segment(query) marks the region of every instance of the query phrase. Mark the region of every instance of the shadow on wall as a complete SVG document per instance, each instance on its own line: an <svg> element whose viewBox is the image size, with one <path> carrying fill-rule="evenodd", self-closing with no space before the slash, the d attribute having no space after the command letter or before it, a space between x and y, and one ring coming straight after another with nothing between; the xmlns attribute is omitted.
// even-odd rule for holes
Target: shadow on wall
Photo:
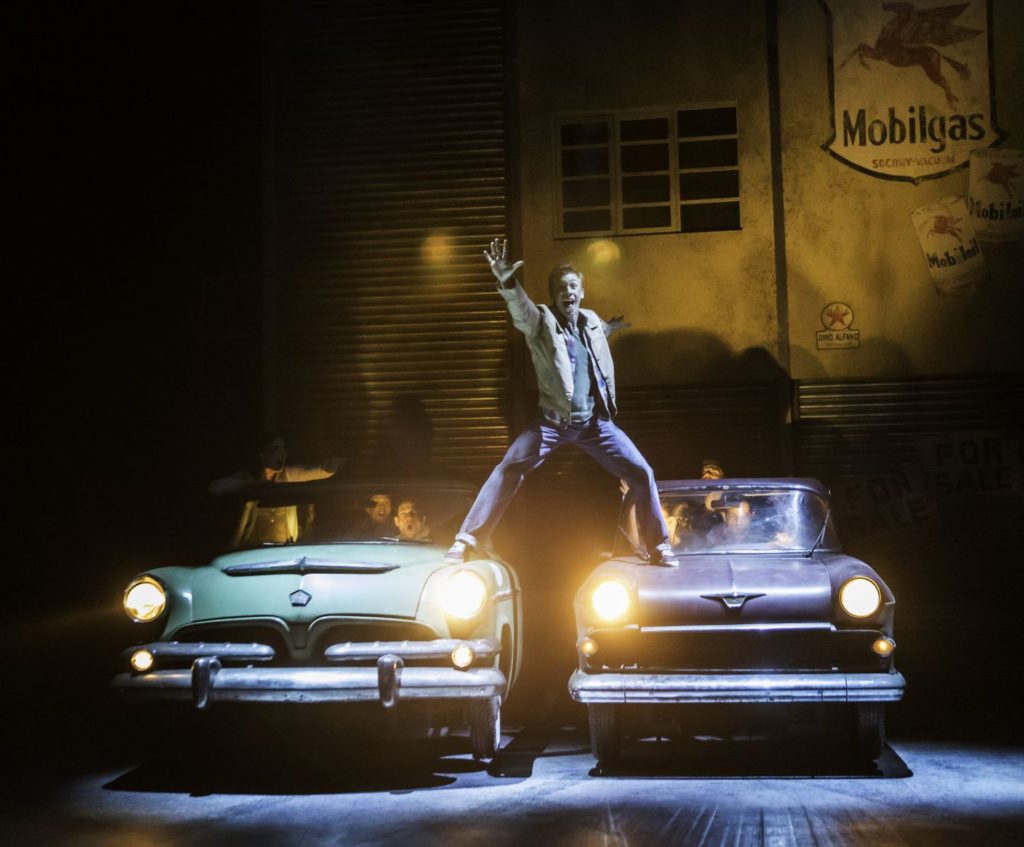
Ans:
<svg viewBox="0 0 1024 847"><path fill-rule="evenodd" d="M377 474L384 477L414 476L425 476L437 472L433 462L434 422L422 399L414 394L394 396L389 405L387 414L381 422L379 440L374 453L373 466Z"/></svg>
<svg viewBox="0 0 1024 847"><path fill-rule="evenodd" d="M345 383L305 375L302 380L282 381L277 408L295 432L302 434L304 443L313 455L337 455L346 458L346 473L354 472L361 464L361 460L368 455L372 444L372 416L374 399L365 383L354 379ZM296 355L293 363L281 370L286 373L293 369L301 373L301 356ZM315 387L317 379L321 380L319 388Z"/></svg>
<svg viewBox="0 0 1024 847"><path fill-rule="evenodd" d="M884 363L884 368L871 368L872 375L881 378L915 376L918 371L904 347L893 339L862 336L860 351L864 359L873 362ZM821 359L821 355L840 357L852 351L846 350L818 351L813 340L810 345L791 345L791 367L794 372L800 374L803 380L827 379L831 376Z"/></svg>
<svg viewBox="0 0 1024 847"><path fill-rule="evenodd" d="M731 476L756 476L788 473L789 415L790 383L787 373L781 368L772 352L763 347L751 347L735 354L721 338L711 333L680 330L648 334L630 333L615 341L620 417L619 421L651 463L660 479L697 477L703 458L715 458Z"/></svg>
<svg viewBox="0 0 1024 847"><path fill-rule="evenodd" d="M740 382L774 382L787 377L771 351L764 347L750 347L737 354L722 336L711 332L688 330L672 330L652 333L628 332L614 338L612 344L615 357L617 380L620 385L667 385L693 383Z"/></svg>

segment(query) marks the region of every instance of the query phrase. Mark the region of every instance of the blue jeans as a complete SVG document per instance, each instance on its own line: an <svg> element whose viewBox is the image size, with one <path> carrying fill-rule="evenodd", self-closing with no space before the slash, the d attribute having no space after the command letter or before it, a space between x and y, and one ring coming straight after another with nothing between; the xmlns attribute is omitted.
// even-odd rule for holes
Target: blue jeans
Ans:
<svg viewBox="0 0 1024 847"><path fill-rule="evenodd" d="M668 530L662 515L653 471L629 437L610 420L596 417L587 423L556 426L539 416L518 436L482 487L457 536L457 540L477 548L489 544L490 537L526 475L536 469L551 451L565 444L572 444L590 456L607 471L628 484L630 501L635 504L640 537L650 552L668 541Z"/></svg>

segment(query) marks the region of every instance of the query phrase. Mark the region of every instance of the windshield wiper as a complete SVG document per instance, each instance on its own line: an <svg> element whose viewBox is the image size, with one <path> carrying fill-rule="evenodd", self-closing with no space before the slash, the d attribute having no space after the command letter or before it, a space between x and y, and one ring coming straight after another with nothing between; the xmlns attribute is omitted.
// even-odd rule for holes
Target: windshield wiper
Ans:
<svg viewBox="0 0 1024 847"><path fill-rule="evenodd" d="M820 530L816 539L810 550L806 553L805 557L810 558L818 547L822 542L827 528L831 513L831 507L829 507L823 520L821 530Z"/></svg>
<svg viewBox="0 0 1024 847"><path fill-rule="evenodd" d="M230 576L237 576L279 574L348 573L373 574L384 573L397 569L399 565L387 563L338 562L302 556L288 561L275 561L230 565L223 568L222 572Z"/></svg>

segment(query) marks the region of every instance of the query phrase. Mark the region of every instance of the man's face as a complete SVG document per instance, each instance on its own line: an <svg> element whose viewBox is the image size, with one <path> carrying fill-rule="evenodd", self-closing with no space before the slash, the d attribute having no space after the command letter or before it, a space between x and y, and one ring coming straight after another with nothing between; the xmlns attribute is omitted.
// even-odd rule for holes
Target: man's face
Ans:
<svg viewBox="0 0 1024 847"><path fill-rule="evenodd" d="M261 462L263 467L274 471L279 471L284 468L287 457L286 447L283 438L275 437L261 448L260 453Z"/></svg>
<svg viewBox="0 0 1024 847"><path fill-rule="evenodd" d="M391 514L392 506L391 498L387 495L383 494L378 494L370 496L371 505L366 507L367 514L373 523L378 524L384 524Z"/></svg>
<svg viewBox="0 0 1024 847"><path fill-rule="evenodd" d="M399 532L399 537L403 539L419 539L425 527L425 517L414 501L405 501L399 504L394 520Z"/></svg>
<svg viewBox="0 0 1024 847"><path fill-rule="evenodd" d="M713 480L722 479L724 475L722 469L717 464L706 462L702 466L701 479L708 480Z"/></svg>
<svg viewBox="0 0 1024 847"><path fill-rule="evenodd" d="M553 287L552 294L554 307L559 314L571 322L575 322L578 318L580 303L584 297L583 279L580 275L570 272L562 276L557 284Z"/></svg>
<svg viewBox="0 0 1024 847"><path fill-rule="evenodd" d="M736 506L727 510L725 516L725 521L726 525L732 533L739 534L744 533L749 527L751 520L751 509L748 502L744 501Z"/></svg>

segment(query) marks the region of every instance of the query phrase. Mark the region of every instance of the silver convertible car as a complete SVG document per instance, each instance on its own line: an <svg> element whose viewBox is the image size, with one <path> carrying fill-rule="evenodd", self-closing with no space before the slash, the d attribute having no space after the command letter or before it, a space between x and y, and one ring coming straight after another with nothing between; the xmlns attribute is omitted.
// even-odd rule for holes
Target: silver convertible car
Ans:
<svg viewBox="0 0 1024 847"><path fill-rule="evenodd" d="M444 557L475 490L455 485L388 483L355 484L327 481L255 486L242 493L240 519L229 551L198 567L162 567L137 575L124 590L123 611L140 626L140 643L124 652L125 670L112 681L120 695L134 700L191 702L199 711L217 703L337 703L342 722L358 704L384 710L409 726L468 724L475 756L493 756L500 739L500 707L517 676L521 660L521 601L518 574L499 559L482 559L458 566L444 564Z"/></svg>
<svg viewBox="0 0 1024 847"><path fill-rule="evenodd" d="M636 551L601 562L586 580L575 597L578 667L568 683L572 698L588 706L593 754L605 764L618 760L624 727L667 721L684 730L693 728L694 719L733 704L784 704L783 712L796 712L813 704L824 713L821 724L839 730L860 757L877 758L884 744L884 704L901 699L906 681L894 668L893 595L878 574L865 562L842 553L833 523L828 489L813 479L778 478L664 482L659 486L662 508L679 561L678 568L652 567ZM635 541L628 513L623 520L623 535Z"/></svg>

